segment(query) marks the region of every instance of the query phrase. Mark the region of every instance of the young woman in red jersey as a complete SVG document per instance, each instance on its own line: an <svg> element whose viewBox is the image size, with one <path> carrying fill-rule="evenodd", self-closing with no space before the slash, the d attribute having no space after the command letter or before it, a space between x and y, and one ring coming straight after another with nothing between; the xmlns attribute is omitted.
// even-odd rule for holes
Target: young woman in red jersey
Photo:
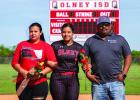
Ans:
<svg viewBox="0 0 140 100"><path fill-rule="evenodd" d="M30 76L30 80L27 86L26 87L18 97L19 97L19 100L46 100L46 99L48 92L48 87L46 75L47 74L52 71L53 67L54 69L57 64L56 59L54 52L52 48L49 44L45 42L44 36L42 32L42 28L40 24L38 23L34 23L29 26L29 40L20 42L17 46L12 61L12 65L13 67L18 73L16 85L16 90L17 90L24 79ZM33 74L33 71L30 69L36 68L37 66L41 67L41 69L37 74ZM42 63L41 65L39 64Z"/></svg>

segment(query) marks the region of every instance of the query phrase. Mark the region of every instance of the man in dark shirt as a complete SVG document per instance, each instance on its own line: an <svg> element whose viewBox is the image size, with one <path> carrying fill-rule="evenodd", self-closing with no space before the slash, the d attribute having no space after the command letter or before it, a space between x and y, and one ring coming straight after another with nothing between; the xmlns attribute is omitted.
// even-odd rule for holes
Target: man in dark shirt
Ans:
<svg viewBox="0 0 140 100"><path fill-rule="evenodd" d="M123 37L112 32L112 26L109 17L105 16L100 16L97 22L97 28L98 32L93 36L87 39L84 45L84 47L86 55L90 57L91 58L91 62L92 68L91 66L92 74L89 71L87 72L86 73L87 78L92 82L92 94L93 100L108 100L108 96L110 100L125 100L125 91L124 84L123 84L131 64L131 51L129 46L127 42ZM124 60L123 69L122 67L122 58L124 58Z"/></svg>

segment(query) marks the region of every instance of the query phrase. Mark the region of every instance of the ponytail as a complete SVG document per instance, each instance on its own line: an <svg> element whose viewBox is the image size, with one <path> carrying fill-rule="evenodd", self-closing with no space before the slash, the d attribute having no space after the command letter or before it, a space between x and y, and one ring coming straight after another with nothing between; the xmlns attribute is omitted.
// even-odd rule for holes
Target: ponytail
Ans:
<svg viewBox="0 0 140 100"><path fill-rule="evenodd" d="M40 37L40 41L41 40L45 42L44 33L42 33Z"/></svg>

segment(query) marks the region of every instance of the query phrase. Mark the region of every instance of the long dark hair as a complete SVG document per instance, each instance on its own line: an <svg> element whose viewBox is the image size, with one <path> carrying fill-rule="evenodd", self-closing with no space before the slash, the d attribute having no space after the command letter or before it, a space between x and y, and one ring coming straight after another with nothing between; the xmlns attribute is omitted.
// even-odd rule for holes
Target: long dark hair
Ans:
<svg viewBox="0 0 140 100"><path fill-rule="evenodd" d="M63 29L66 27L70 27L70 28L74 34L74 28L72 24L70 23L66 23L64 24L63 24L61 28L61 32L63 32Z"/></svg>
<svg viewBox="0 0 140 100"><path fill-rule="evenodd" d="M29 30L34 26L35 26L39 27L40 32L42 32L41 37L40 35L40 40L45 41L44 34L42 31L42 28L40 24L36 22L34 23L33 23L29 26Z"/></svg>

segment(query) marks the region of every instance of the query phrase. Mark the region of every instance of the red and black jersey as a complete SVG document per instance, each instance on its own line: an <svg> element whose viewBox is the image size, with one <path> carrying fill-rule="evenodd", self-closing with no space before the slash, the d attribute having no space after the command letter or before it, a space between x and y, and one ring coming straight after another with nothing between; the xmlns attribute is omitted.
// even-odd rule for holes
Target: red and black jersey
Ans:
<svg viewBox="0 0 140 100"><path fill-rule="evenodd" d="M73 42L73 44L69 46L66 45L62 39L61 41L57 41L53 43L52 42L52 46L54 50L58 63L58 67L56 68L55 72L72 72L70 71L74 72L78 72L78 58L79 52L82 47L79 43L75 42Z"/></svg>

